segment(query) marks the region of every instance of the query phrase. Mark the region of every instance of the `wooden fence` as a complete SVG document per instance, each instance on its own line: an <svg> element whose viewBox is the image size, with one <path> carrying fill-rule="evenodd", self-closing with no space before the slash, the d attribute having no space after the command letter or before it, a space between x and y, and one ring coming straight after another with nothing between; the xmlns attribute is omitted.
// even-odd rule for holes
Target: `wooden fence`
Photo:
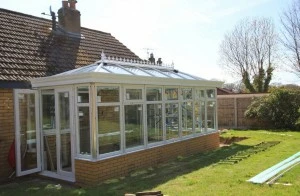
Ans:
<svg viewBox="0 0 300 196"><path fill-rule="evenodd" d="M233 129L237 129L260 128L265 128L266 126L266 122L261 121L253 119L250 119L246 118L244 114L247 109L247 108L255 97L260 97L269 94L230 94L228 95L219 95L217 96L218 106L217 112L218 118L218 125L220 130L232 128Z"/></svg>

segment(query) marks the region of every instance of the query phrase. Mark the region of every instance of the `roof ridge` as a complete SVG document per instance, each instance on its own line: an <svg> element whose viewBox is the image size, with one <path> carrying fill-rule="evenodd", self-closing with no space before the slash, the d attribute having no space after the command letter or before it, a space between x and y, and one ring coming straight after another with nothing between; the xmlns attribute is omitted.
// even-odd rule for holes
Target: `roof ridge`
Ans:
<svg viewBox="0 0 300 196"><path fill-rule="evenodd" d="M43 21L52 22L50 21L52 20L41 17L36 16L24 13L16 11L3 8L0 8L0 12L2 11L10 13L19 15L33 18L38 19L45 20ZM98 30L89 28L87 27L81 27L81 29L84 29L90 31L99 32L107 34L112 36L111 33ZM57 20L56 22L58 23Z"/></svg>
<svg viewBox="0 0 300 196"><path fill-rule="evenodd" d="M50 21L51 23L51 20L49 19L44 18L28 14L16 11L3 8L0 8L0 11L3 11L11 13L20 15L24 16L31 17L38 19L41 19L46 21Z"/></svg>

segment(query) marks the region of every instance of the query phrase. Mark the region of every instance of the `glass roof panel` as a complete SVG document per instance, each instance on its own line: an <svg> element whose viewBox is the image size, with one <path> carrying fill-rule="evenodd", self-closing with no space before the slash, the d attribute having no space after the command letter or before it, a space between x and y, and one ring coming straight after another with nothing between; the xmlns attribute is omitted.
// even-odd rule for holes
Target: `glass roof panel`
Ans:
<svg viewBox="0 0 300 196"><path fill-rule="evenodd" d="M177 74L182 77L186 79L196 80L194 79L197 79L189 75L184 73L178 72Z"/></svg>
<svg viewBox="0 0 300 196"><path fill-rule="evenodd" d="M127 69L135 74L139 76L152 76L147 73L137 68L131 67L126 67L126 69Z"/></svg>
<svg viewBox="0 0 300 196"><path fill-rule="evenodd" d="M102 67L103 66L98 66L95 70L94 72L108 73L111 73Z"/></svg>
<svg viewBox="0 0 300 196"><path fill-rule="evenodd" d="M115 74L121 74L132 75L132 74L125 70L116 66L110 65L106 65L105 68Z"/></svg>
<svg viewBox="0 0 300 196"><path fill-rule="evenodd" d="M160 77L167 78L167 76L160 72L160 71L152 69L145 69L154 76L156 77Z"/></svg>
<svg viewBox="0 0 300 196"><path fill-rule="evenodd" d="M170 71L166 71L162 72L168 75L172 78L174 78L183 79L183 78L176 74L171 70Z"/></svg>

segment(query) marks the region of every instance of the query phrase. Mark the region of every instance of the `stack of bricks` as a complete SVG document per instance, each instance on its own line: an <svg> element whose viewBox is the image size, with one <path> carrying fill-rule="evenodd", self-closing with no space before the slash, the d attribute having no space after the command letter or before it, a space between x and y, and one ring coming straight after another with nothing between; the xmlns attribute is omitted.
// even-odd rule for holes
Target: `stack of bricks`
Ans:
<svg viewBox="0 0 300 196"><path fill-rule="evenodd" d="M219 147L219 133L212 133L209 134L186 140L172 143L135 152L130 153L123 155L98 161L75 160L75 170L76 182L80 185L94 185L102 182L108 179L124 176L128 175L131 172L138 169L145 168L158 165L158 164L166 162L179 156L185 156L215 149Z"/></svg>
<svg viewBox="0 0 300 196"><path fill-rule="evenodd" d="M13 90L11 89L0 89L0 150L0 181L7 179L7 177L12 173L13 169L9 166L8 161L8 156L10 147L14 139L15 132L14 131L14 117L13 96Z"/></svg>

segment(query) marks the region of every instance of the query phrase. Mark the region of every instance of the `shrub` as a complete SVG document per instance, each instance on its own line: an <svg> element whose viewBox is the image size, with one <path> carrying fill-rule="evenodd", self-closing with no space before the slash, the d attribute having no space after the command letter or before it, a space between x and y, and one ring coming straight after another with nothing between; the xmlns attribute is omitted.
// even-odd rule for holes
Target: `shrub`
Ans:
<svg viewBox="0 0 300 196"><path fill-rule="evenodd" d="M254 99L245 112L245 116L249 118L254 118L256 119L268 121L272 123L273 128L284 129L297 129L300 125L300 90L296 90L281 88L279 89L274 89L269 95Z"/></svg>

